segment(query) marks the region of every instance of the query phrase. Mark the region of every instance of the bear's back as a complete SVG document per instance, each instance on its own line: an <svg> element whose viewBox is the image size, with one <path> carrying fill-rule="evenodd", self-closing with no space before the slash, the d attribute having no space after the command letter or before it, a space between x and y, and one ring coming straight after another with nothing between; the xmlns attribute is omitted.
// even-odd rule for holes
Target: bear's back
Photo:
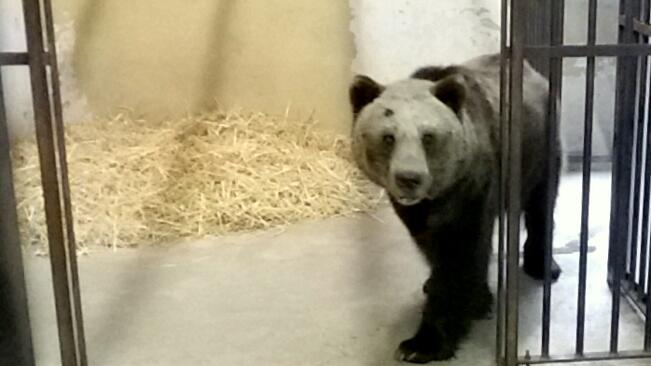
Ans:
<svg viewBox="0 0 651 366"><path fill-rule="evenodd" d="M418 69L410 77L435 82L455 74L463 76L466 86L466 108L469 120L475 125L478 133L489 138L492 151L497 155L501 145L499 138L500 132L500 70L501 58L500 54L490 54L477 57L460 64L447 66L429 66ZM551 155L546 146L546 132L548 89L548 83L545 77L536 71L529 63L525 61L523 73L523 115L521 128L523 145L528 147L523 152L523 178L524 182L537 180L543 170L545 160ZM560 153L560 139L557 133L555 145L551 147L554 156Z"/></svg>

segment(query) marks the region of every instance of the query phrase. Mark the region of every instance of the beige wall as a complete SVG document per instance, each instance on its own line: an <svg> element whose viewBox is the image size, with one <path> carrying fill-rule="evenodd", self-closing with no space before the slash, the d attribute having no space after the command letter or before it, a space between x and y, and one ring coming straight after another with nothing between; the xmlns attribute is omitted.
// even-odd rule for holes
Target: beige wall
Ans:
<svg viewBox="0 0 651 366"><path fill-rule="evenodd" d="M283 114L288 104L296 114L305 116L313 110L324 126L347 133L350 122L347 89L352 70L369 74L383 82L408 75L413 68L433 62L453 62L497 48L499 0L458 0L454 2L354 0L54 0L62 88L67 122L82 120L88 115L107 113L118 107L128 107L155 118L185 114L210 107L214 99L226 107L234 106ZM12 73L4 79L12 109L9 117L13 131L22 132L32 124L27 74ZM2 28L21 18L19 10L14 9L11 17L4 7L16 8L20 1L0 1L0 45L21 46L24 32L16 27Z"/></svg>
<svg viewBox="0 0 651 366"><path fill-rule="evenodd" d="M54 4L58 24L74 21L75 41L70 55L77 87L86 98L90 109L95 113L106 113L117 107L133 108L154 118L183 114L209 107L214 100L227 107L236 106L275 113L284 113L288 104L295 114L306 116L313 110L324 125L342 132L347 131L349 116L346 91L354 49L350 27L350 11L347 1L297 0L140 0L127 2L123 0L57 0Z"/></svg>
<svg viewBox="0 0 651 366"><path fill-rule="evenodd" d="M478 54L497 50L499 33L499 0L457 0L453 2L353 0L54 0L62 88L67 122L84 120L87 114L103 114L119 107L131 108L153 118L180 115L210 107L215 99L226 108L234 106L283 114L288 104L296 114L305 116L313 110L324 126L346 133L350 123L347 88L352 71L366 73L384 82L408 75L414 68L424 64L457 62ZM11 110L9 118L14 131L21 132L32 123L27 74L10 72L4 77ZM0 1L0 46L9 45L12 50L22 45L23 30L11 25L22 17L16 8L11 17L6 7L15 8L20 1Z"/></svg>

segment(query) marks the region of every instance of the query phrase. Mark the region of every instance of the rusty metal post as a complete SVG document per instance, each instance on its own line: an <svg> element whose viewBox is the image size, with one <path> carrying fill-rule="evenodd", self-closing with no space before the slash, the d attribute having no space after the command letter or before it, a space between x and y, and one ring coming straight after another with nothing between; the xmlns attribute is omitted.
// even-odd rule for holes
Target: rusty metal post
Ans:
<svg viewBox="0 0 651 366"><path fill-rule="evenodd" d="M34 114L44 200L55 301L61 357L64 366L85 366L86 362L80 299L78 287L74 237L72 233L72 219L69 207L69 199L65 163L65 154L61 120L56 118L61 110L58 86L58 82L48 83L47 66L56 64L56 55L54 51L53 30L50 4L46 2L46 29L50 46L50 53L45 53L40 0L23 0L23 6L28 52L28 64L30 72ZM53 89L54 100L50 100L50 89ZM57 77L55 70L52 81ZM53 112L58 114L53 119Z"/></svg>
<svg viewBox="0 0 651 366"><path fill-rule="evenodd" d="M0 215L0 327L3 331L0 335L0 364L4 365L27 366L34 366L34 360L24 272L19 237L9 144L9 139L4 108L4 100L2 86L2 75L0 70Z"/></svg>

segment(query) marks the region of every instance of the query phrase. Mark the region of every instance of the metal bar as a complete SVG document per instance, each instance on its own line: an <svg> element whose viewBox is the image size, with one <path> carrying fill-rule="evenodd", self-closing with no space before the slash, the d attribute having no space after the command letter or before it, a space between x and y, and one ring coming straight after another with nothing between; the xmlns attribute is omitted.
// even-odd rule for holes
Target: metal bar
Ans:
<svg viewBox="0 0 651 366"><path fill-rule="evenodd" d="M647 258L649 247L648 237L649 233L649 202L651 199L651 174L651 144L650 126L648 121L651 117L651 111L647 109L646 149L644 175L644 184L642 202L642 225L640 243L640 252L639 285L639 292L643 294L646 288ZM645 0L643 4L644 6L642 13L642 17L643 21L648 22L650 16L649 11L651 0ZM650 85L648 66L648 60L644 60L647 67L647 79L643 81L646 88ZM643 41L648 43L648 37L643 36Z"/></svg>
<svg viewBox="0 0 651 366"><path fill-rule="evenodd" d="M634 122L634 118L630 113L630 102L634 96L630 94L635 91L635 86L629 83L635 81L635 60L618 58L618 67L615 114L614 144L617 155L613 169L613 182L611 214L609 263L612 267L612 312L611 317L610 352L615 354L618 350L621 289L621 281L625 264L625 253L629 236L630 214L630 199L631 165ZM632 36L633 0L620 0L620 9L625 13L627 21L626 27L620 28L619 43L629 44L633 41Z"/></svg>
<svg viewBox="0 0 651 366"><path fill-rule="evenodd" d="M585 317L587 266L589 219L590 191L592 147L592 136L594 108L595 61L595 57L589 57L587 61L584 124L583 157L582 176L582 202L580 231L579 276L579 282L577 312L576 347L576 354L580 355L584 354ZM597 0L589 0L587 41L589 45L594 45L596 41Z"/></svg>
<svg viewBox="0 0 651 366"><path fill-rule="evenodd" d="M640 199L643 181L642 177L643 165L642 167L645 121L645 109L647 100L647 84L645 83L647 79L647 58L643 57L638 61L637 70L637 93L636 98L638 110L634 133L635 137L634 178L633 183L634 187L633 200L633 217L631 225L631 233L628 272L634 285L633 290L638 293L640 290L637 286L640 277L644 277L643 273L638 277L637 271L638 257L638 244L642 244L639 239L640 229L641 224L640 219L642 207ZM647 22L649 18L648 11L649 0L640 0L636 6L635 11L642 21ZM633 35L635 43L645 42L648 37L637 32ZM633 18L633 29L635 32L635 22L640 23L640 20Z"/></svg>
<svg viewBox="0 0 651 366"><path fill-rule="evenodd" d="M640 99L644 102L646 109L640 114L646 114L646 152L644 177L645 189L644 197L642 203L642 225L641 244L640 293L645 294L646 285L651 283L651 269L647 264L648 256L650 247L649 238L649 227L651 223L649 220L649 207L651 198L649 196L651 185L651 106L646 99ZM646 292L645 331L644 336L643 347L646 352L651 352L651 285ZM641 30L638 26L638 30L642 35L642 42L648 44L651 33L651 26L648 25L651 20L651 0L644 0L642 8L642 15L641 19L646 30ZM651 88L651 79L649 71L649 61L647 57L642 60L645 65L646 76L643 87L645 88ZM651 93L651 89L647 92ZM644 281L646 276L646 284Z"/></svg>
<svg viewBox="0 0 651 366"><path fill-rule="evenodd" d="M545 46L525 46L525 55L528 57L561 57L565 58L588 57L607 57L630 56L646 56L651 55L651 45L647 44L603 44L594 46L582 45Z"/></svg>
<svg viewBox="0 0 651 366"><path fill-rule="evenodd" d="M501 0L502 11L501 14L500 47L500 133L499 179L498 202L498 271L497 294L496 354L496 364L501 365L505 355L505 309L504 286L505 262L504 264L505 250L505 206L506 188L508 145L505 140L508 135L507 102L507 88L508 84L507 73L508 61L507 44L508 0Z"/></svg>
<svg viewBox="0 0 651 366"><path fill-rule="evenodd" d="M636 96L638 109L637 120L634 131L635 141L634 171L633 190L633 214L629 256L629 265L628 272L631 274L633 283L638 283L637 272L638 244L640 229L641 200L642 170L645 118L645 110L647 95L646 84L640 83L647 80L647 58L643 57L638 63L637 78L640 82L638 88L639 95Z"/></svg>
<svg viewBox="0 0 651 366"><path fill-rule="evenodd" d="M635 32L642 34L646 36L651 36L651 25L645 22L642 22L634 18L633 23L633 28Z"/></svg>
<svg viewBox="0 0 651 366"><path fill-rule="evenodd" d="M29 56L29 64L37 141L43 190L44 202L51 262L61 359L63 366L69 366L78 365L76 352L74 327L72 317L66 254L64 238L62 210L61 210L55 146L54 146L50 104L45 66L40 8L37 0L23 0L23 10L26 28L26 33Z"/></svg>
<svg viewBox="0 0 651 366"><path fill-rule="evenodd" d="M553 190L547 189L548 195L546 199L546 223L545 232L544 279L543 288L542 321L541 353L544 358L549 355L551 317L551 263L553 244L554 197L549 196ZM555 142L557 133L557 126L559 115L562 84L562 59L555 57L550 60L548 107L547 140L548 152ZM564 0L550 2L551 12L550 42L551 46L561 45L563 41L564 13ZM557 178L556 159L552 158L547 164L547 180L546 184L551 185Z"/></svg>
<svg viewBox="0 0 651 366"><path fill-rule="evenodd" d="M0 52L0 66L21 66L19 65L28 66L29 64L29 53L25 52ZM50 65L51 56L48 52L44 51L43 60L43 65Z"/></svg>
<svg viewBox="0 0 651 366"><path fill-rule="evenodd" d="M31 330L28 308L28 303L21 250L19 236L14 187L12 172L9 139L4 106L4 100L2 84L2 75L0 70L0 205L0 258L0 330L0 365L31 366L35 364L33 350Z"/></svg>
<svg viewBox="0 0 651 366"><path fill-rule="evenodd" d="M646 295L646 301L645 324L644 347L644 352L651 352L651 288ZM648 270L648 274L647 283L651 283L651 270Z"/></svg>
<svg viewBox="0 0 651 366"><path fill-rule="evenodd" d="M641 293L644 293L647 284L651 282L651 268L647 267L650 246L649 237L650 222L649 221L649 215L651 196L651 108L647 108L647 132L645 166L645 181L642 205L642 226L640 258L640 280L639 284ZM648 290L647 295L644 348L647 352L651 351L651 303L651 290ZM647 79L647 84L650 82Z"/></svg>
<svg viewBox="0 0 651 366"><path fill-rule="evenodd" d="M27 65L29 62L28 58L28 54L23 52L4 52L0 54L0 66L17 65Z"/></svg>
<svg viewBox="0 0 651 366"><path fill-rule="evenodd" d="M644 322L644 318L645 314L644 309L644 299L637 295L637 293L632 291L624 291L622 295L624 300L626 300L626 302L631 308L636 315ZM623 283L622 287L625 289L629 289L630 287L635 285L634 283L625 279L621 282Z"/></svg>
<svg viewBox="0 0 651 366"><path fill-rule="evenodd" d="M651 359L651 352L630 352L625 351L617 353L587 353L581 356L577 357L577 355L571 355L551 356L547 358L543 357L535 357L523 358L519 360L519 365L548 364L583 362L607 361L618 360Z"/></svg>
<svg viewBox="0 0 651 366"><path fill-rule="evenodd" d="M651 352L651 285L646 289L647 285L651 284L651 269L647 264L650 247L649 231L651 224L649 220L649 212L651 188L651 104L646 104L646 151L644 180L645 184L644 193L644 197L642 203L642 228L640 266L640 290L642 294L646 293L645 329L643 347L646 352ZM643 34L642 41L647 44L651 35L651 28L648 23L651 21L651 0L644 0L641 19L648 31L637 30ZM648 57L643 60L647 68L647 77L645 81L645 87L651 88L651 79L648 67L649 66Z"/></svg>
<svg viewBox="0 0 651 366"><path fill-rule="evenodd" d="M651 269L650 266L646 268L647 274L647 281L648 289L646 293L645 330L644 335L644 351L651 352ZM647 152L646 171L645 171L647 187L651 186L651 182L648 181L651 177L651 133L649 133L649 129L651 129L651 104L647 111L648 120L647 129ZM643 203L647 213L645 222L643 227L647 229L647 235L649 227L651 224L648 220L649 201L648 200ZM648 236L644 236L646 252L647 252L651 249ZM644 287L642 287L642 291L644 294ZM644 273L640 275L644 278Z"/></svg>
<svg viewBox="0 0 651 366"><path fill-rule="evenodd" d="M87 361L80 290L79 282L73 219L68 174L62 104L60 90L59 75L51 0L43 0L43 4L48 50L50 57L50 79L52 94L52 101L54 113L54 132L60 170L61 200L63 205L66 233L66 239L70 280L70 285L73 317L76 349L80 366L87 366Z"/></svg>
<svg viewBox="0 0 651 366"><path fill-rule="evenodd" d="M609 241L608 274L611 285L611 293L612 295L610 348L611 352L616 353L618 344L617 336L619 309L619 304L621 272L619 268L619 254L623 249L619 239L621 228L619 212L619 196L623 195L620 189L621 173L620 173L622 162L622 151L626 142L621 140L622 131L622 123L619 123L623 113L623 96L626 90L624 83L625 68L621 59L617 59L617 73L615 115L614 137L613 148L616 156L613 163L611 183L612 187L611 192L611 203ZM618 41L621 43L624 37L622 28L620 26ZM620 0L620 9L623 7L626 0Z"/></svg>
<svg viewBox="0 0 651 366"><path fill-rule="evenodd" d="M529 15L527 17L527 35L525 39L525 45L548 45L549 41L550 33L549 29L550 25L550 8L548 5L548 1L529 1L527 3ZM547 78L549 77L549 58L526 58L531 65L535 69Z"/></svg>
<svg viewBox="0 0 651 366"><path fill-rule="evenodd" d="M651 25L648 24L648 20L647 22L641 21L637 19L632 19L633 25L633 31L647 36L651 36ZM619 16L619 26L621 27L625 27L626 25L626 16L621 15L623 16ZM642 13L643 17L645 14L643 11Z"/></svg>
<svg viewBox="0 0 651 366"><path fill-rule="evenodd" d="M506 323L506 350L505 354L506 366L516 366L518 359L518 306L519 237L521 206L521 152L522 148L521 133L521 126L523 114L523 85L524 47L526 24L526 3L518 0L511 0L511 45L509 83L510 100L509 121L509 160L508 183L509 187L507 209L507 262L506 285L507 306Z"/></svg>

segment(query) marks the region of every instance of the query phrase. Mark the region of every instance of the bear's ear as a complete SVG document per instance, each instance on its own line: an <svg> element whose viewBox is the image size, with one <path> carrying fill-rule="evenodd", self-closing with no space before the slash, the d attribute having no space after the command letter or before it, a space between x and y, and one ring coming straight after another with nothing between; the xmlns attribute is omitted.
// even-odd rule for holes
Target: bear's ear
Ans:
<svg viewBox="0 0 651 366"><path fill-rule="evenodd" d="M356 75L354 78L349 89L349 97L353 112L354 117L357 117L358 113L367 105L377 98L384 90L384 86L379 84L369 77L364 75Z"/></svg>
<svg viewBox="0 0 651 366"><path fill-rule="evenodd" d="M457 74L460 72L459 67L455 66L447 66L443 67L439 66L426 66L428 67L423 67L415 71L410 77L416 79L428 80L434 82L436 82L451 75Z"/></svg>
<svg viewBox="0 0 651 366"><path fill-rule="evenodd" d="M455 114L459 115L466 98L466 90L463 81L459 75L452 75L442 79L433 86L430 90L433 95L453 110Z"/></svg>

